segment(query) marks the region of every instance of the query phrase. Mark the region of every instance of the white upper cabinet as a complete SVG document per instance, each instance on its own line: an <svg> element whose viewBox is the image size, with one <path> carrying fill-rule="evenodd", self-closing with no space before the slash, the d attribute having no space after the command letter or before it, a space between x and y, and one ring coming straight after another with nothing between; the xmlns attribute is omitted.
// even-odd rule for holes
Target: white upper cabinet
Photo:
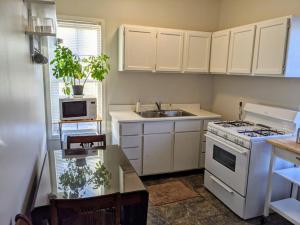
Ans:
<svg viewBox="0 0 300 225"><path fill-rule="evenodd" d="M255 34L255 25L248 25L246 26L239 27L231 30L230 41L229 51L228 68L228 73L233 74L249 74L251 73L253 54Z"/></svg>
<svg viewBox="0 0 300 225"><path fill-rule="evenodd" d="M211 39L211 33L209 32L204 32L188 31L190 32L186 32L185 44L184 61L184 72L196 73L200 73L209 72L210 53Z"/></svg>
<svg viewBox="0 0 300 225"><path fill-rule="evenodd" d="M156 30L152 28L135 26L120 27L119 42L120 46L118 51L122 51L119 55L119 60L120 64L119 66L119 70L148 71L155 71L156 43Z"/></svg>
<svg viewBox="0 0 300 225"><path fill-rule="evenodd" d="M282 75L284 72L285 60L286 48L287 44L288 32L289 18L281 18L267 21L263 22L257 24L257 33L255 43L255 47L253 65L253 74L258 75Z"/></svg>
<svg viewBox="0 0 300 225"><path fill-rule="evenodd" d="M284 73L286 77L300 77L300 62L299 64L300 58L300 43L299 39L300 35L300 17L295 16L291 16L290 18L289 16L289 26L288 39L286 55L285 69L285 73Z"/></svg>
<svg viewBox="0 0 300 225"><path fill-rule="evenodd" d="M294 77L300 77L300 17L294 16L287 16L253 24L220 31L214 33L195 31L189 31L170 29L129 25L122 25L119 30L119 71L149 71L153 72L194 73L230 74L243 75Z"/></svg>
<svg viewBox="0 0 300 225"><path fill-rule="evenodd" d="M224 30L226 31L222 31L214 32L212 35L211 53L210 66L210 72L213 73L225 73L227 72L228 54L230 35L230 31L228 30Z"/></svg>
<svg viewBox="0 0 300 225"><path fill-rule="evenodd" d="M158 33L157 34L157 46L156 69L157 71L174 72L180 72L182 69L183 54L184 36L184 32L179 31L177 30L163 29L159 29Z"/></svg>

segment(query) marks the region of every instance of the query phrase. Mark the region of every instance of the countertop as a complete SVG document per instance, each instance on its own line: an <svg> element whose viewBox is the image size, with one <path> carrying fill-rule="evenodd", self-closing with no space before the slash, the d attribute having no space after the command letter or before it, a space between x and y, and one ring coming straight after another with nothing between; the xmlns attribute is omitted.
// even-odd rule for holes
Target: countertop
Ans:
<svg viewBox="0 0 300 225"><path fill-rule="evenodd" d="M160 121L181 120L185 120L206 119L216 119L221 118L221 115L217 114L204 110L200 109L196 109L192 107L186 107L188 108L180 107L180 109L191 113L195 115L196 116L176 117L170 117L150 118L144 118L134 112L130 110L114 111L110 111L110 116L111 116L113 120L115 120L119 122L141 122Z"/></svg>
<svg viewBox="0 0 300 225"><path fill-rule="evenodd" d="M296 143L296 138L294 137L290 138L274 139L271 139L267 140L267 142L274 146L284 150L286 150L300 155L300 144Z"/></svg>

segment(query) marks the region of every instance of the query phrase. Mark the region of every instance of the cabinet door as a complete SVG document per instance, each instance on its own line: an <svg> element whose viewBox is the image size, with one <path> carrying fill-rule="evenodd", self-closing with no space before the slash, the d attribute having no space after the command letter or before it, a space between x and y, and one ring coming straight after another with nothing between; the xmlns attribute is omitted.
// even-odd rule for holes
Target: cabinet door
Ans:
<svg viewBox="0 0 300 225"><path fill-rule="evenodd" d="M255 29L255 25L248 25L250 26L245 26L237 28L231 30L230 41L229 53L228 68L228 72L232 74L249 74L251 73L253 54L254 45Z"/></svg>
<svg viewBox="0 0 300 225"><path fill-rule="evenodd" d="M184 64L184 72L209 72L210 49L211 41L211 33L207 32L192 32L192 31L186 33L185 47Z"/></svg>
<svg viewBox="0 0 300 225"><path fill-rule="evenodd" d="M224 31L219 31L212 34L211 56L210 63L210 72L215 73L225 73L227 72L228 54L230 34L230 33L229 29Z"/></svg>
<svg viewBox="0 0 300 225"><path fill-rule="evenodd" d="M200 145L200 132L187 132L183 133L177 133L175 134L174 155L174 171L180 171L185 170L194 169L198 168L199 163Z"/></svg>
<svg viewBox="0 0 300 225"><path fill-rule="evenodd" d="M160 30L157 35L157 48L156 69L157 71L174 72L179 72L182 70L183 50L184 33L179 31L169 30Z"/></svg>
<svg viewBox="0 0 300 225"><path fill-rule="evenodd" d="M171 171L172 159L172 148L173 138L171 134L152 134L150 135L145 135L144 137L144 141L143 164L143 175L152 174L157 174L161 173L170 172Z"/></svg>
<svg viewBox="0 0 300 225"><path fill-rule="evenodd" d="M125 41L124 46L125 44L124 61L124 70L148 71L155 71L156 43L156 30L151 28L137 27L125 27Z"/></svg>
<svg viewBox="0 0 300 225"><path fill-rule="evenodd" d="M285 62L285 55L287 42L288 26L289 18L281 18L259 23L257 25L257 33L255 43L255 47L253 65L253 73L258 75L262 74L267 75L279 75L283 74L283 70Z"/></svg>

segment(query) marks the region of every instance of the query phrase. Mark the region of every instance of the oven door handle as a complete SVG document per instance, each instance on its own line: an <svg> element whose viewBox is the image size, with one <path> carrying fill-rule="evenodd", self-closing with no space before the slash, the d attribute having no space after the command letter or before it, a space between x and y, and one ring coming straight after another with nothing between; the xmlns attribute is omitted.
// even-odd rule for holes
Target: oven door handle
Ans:
<svg viewBox="0 0 300 225"><path fill-rule="evenodd" d="M248 152L248 150L240 150L233 146L231 146L225 143L221 143L221 144L235 151L236 152L240 153L238 154L246 155ZM221 141L217 139L208 134L205 134L205 136L219 143L220 143L220 142Z"/></svg>
<svg viewBox="0 0 300 225"><path fill-rule="evenodd" d="M216 178L214 176L210 176L211 179L225 190L231 194L234 194L234 191L228 187Z"/></svg>

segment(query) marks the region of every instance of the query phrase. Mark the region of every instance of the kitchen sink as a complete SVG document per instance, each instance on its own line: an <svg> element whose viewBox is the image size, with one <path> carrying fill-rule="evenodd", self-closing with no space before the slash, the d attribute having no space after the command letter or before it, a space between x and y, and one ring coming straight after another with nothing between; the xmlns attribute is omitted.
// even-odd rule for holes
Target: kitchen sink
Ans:
<svg viewBox="0 0 300 225"><path fill-rule="evenodd" d="M139 115L144 118L152 118L169 117L182 117L191 116L195 116L194 114L187 112L183 110L159 110L161 111L155 110L148 110L150 111L145 111L137 113Z"/></svg>

